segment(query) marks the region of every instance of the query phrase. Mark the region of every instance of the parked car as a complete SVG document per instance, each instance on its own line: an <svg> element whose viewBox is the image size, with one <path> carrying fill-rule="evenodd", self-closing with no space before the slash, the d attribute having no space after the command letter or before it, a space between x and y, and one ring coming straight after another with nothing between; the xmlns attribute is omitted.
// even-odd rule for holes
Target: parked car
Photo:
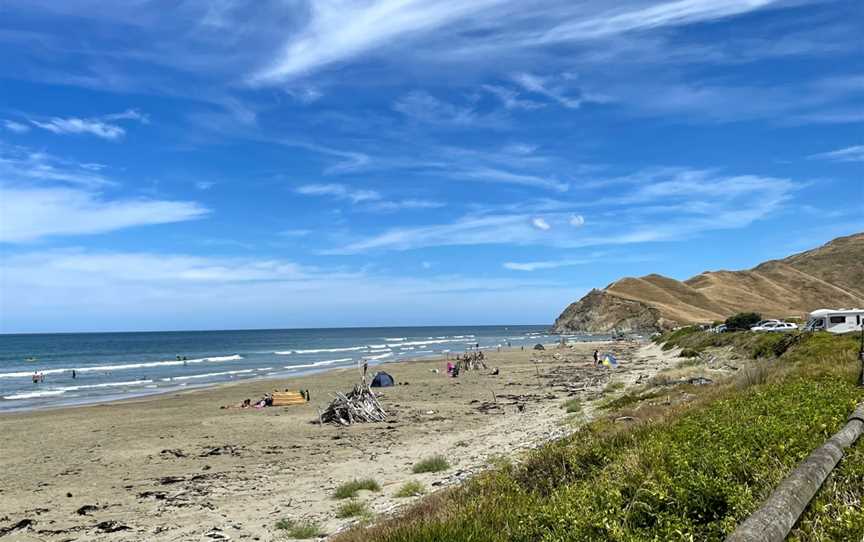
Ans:
<svg viewBox="0 0 864 542"><path fill-rule="evenodd" d="M723 333L728 331L728 327L724 324L722 324L717 326L710 329L709 330L710 332L715 333Z"/></svg>
<svg viewBox="0 0 864 542"><path fill-rule="evenodd" d="M782 320L774 319L764 319L751 326L750 327L751 331L758 327L760 328L770 323L780 323L781 321Z"/></svg>
<svg viewBox="0 0 864 542"><path fill-rule="evenodd" d="M786 332L798 330L798 325L788 322L776 321L774 322L768 322L761 326L754 326L750 331L763 332Z"/></svg>

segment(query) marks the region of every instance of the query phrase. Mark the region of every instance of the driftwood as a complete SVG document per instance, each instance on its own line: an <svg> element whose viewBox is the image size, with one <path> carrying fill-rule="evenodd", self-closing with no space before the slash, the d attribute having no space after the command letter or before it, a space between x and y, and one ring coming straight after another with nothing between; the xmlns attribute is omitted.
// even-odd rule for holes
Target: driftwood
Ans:
<svg viewBox="0 0 864 542"><path fill-rule="evenodd" d="M356 384L352 390L346 394L337 392L328 407L320 414L319 419L321 423L331 423L345 426L357 423L380 422L387 420L387 414L364 378L360 383Z"/></svg>
<svg viewBox="0 0 864 542"><path fill-rule="evenodd" d="M467 370L475 370L486 369L488 368L485 362L485 354L481 351L474 352L467 352L462 356L457 357L456 366L459 373Z"/></svg>
<svg viewBox="0 0 864 542"><path fill-rule="evenodd" d="M725 542L783 542L803 511L844 454L844 449L852 445L864 431L864 404L860 404L850 417L846 425L819 448L812 452L774 491L768 499L727 538Z"/></svg>

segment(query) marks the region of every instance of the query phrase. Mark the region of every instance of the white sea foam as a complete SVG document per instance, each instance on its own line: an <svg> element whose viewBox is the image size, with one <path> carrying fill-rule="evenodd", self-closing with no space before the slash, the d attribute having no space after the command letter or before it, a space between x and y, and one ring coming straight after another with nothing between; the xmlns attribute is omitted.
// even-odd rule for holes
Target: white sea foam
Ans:
<svg viewBox="0 0 864 542"><path fill-rule="evenodd" d="M369 350L369 353L376 354L385 352L389 352L391 351L390 348L384 348L382 349L375 349Z"/></svg>
<svg viewBox="0 0 864 542"><path fill-rule="evenodd" d="M144 368L150 368L170 366L178 366L186 364L196 364L208 362L220 362L240 360L245 359L239 355L231 355L229 356L224 356L200 358L185 360L175 360L109 365L86 367L48 369L40 371L44 375L68 373L74 370L78 373L97 372L104 372L126 370ZM25 378L33 376L33 372L27 371L22 372L6 373L0 373L0 378Z"/></svg>
<svg viewBox="0 0 864 542"><path fill-rule="evenodd" d="M253 373L254 369L246 369L244 370L226 371L220 372L199 374L174 377L162 378L161 381L167 382L176 381L180 381L192 379L196 379L241 374Z"/></svg>
<svg viewBox="0 0 864 542"><path fill-rule="evenodd" d="M407 339L406 337L399 337L397 338L385 338L385 340L390 341L403 341Z"/></svg>
<svg viewBox="0 0 864 542"><path fill-rule="evenodd" d="M292 353L299 354L327 353L335 352L361 351L367 348L364 346L358 346L354 347L335 348L329 349L318 349L296 350Z"/></svg>
<svg viewBox="0 0 864 542"><path fill-rule="evenodd" d="M287 366L283 367L286 369L293 369L315 367L319 366L353 361L353 358L341 358L339 359L329 360L314 362L315 363L297 365Z"/></svg>
<svg viewBox="0 0 864 542"><path fill-rule="evenodd" d="M71 386L60 388L65 391L74 391L90 389L95 389L111 387L130 386L152 383L154 381L147 379L149 380L141 380L118 382L109 382L97 384L85 385Z"/></svg>
<svg viewBox="0 0 864 542"><path fill-rule="evenodd" d="M382 359L393 356L392 351L391 353L387 353L374 356L368 356L368 359L372 360L381 359Z"/></svg>
<svg viewBox="0 0 864 542"><path fill-rule="evenodd" d="M373 349L381 349L390 347L390 345L386 344L372 344L368 345L368 348Z"/></svg>
<svg viewBox="0 0 864 542"><path fill-rule="evenodd" d="M10 395L11 396L3 396L3 399L8 400L16 400L36 398L42 397L62 395L66 390L46 390L44 391L23 393Z"/></svg>

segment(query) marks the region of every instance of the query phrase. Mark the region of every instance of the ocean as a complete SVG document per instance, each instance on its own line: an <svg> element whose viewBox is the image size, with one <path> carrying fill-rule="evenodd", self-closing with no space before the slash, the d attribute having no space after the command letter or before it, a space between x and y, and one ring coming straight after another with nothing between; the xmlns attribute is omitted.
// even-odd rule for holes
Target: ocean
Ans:
<svg viewBox="0 0 864 542"><path fill-rule="evenodd" d="M0 334L0 411L23 410L92 403L175 391L246 379L294 376L336 368L354 366L366 359L371 366L395 361L441 356L448 352L459 353L477 345L483 350L511 346L532 346L538 342L559 341L559 336L549 334L547 326L450 326L220 331L35 334ZM590 336L569 336L568 340L590 339ZM34 373L44 375L41 382L33 382Z"/></svg>

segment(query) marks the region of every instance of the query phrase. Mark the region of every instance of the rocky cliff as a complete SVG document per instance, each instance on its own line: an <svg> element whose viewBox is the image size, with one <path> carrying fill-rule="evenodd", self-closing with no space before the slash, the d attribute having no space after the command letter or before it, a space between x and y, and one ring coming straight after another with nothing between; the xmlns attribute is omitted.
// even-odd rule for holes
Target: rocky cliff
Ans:
<svg viewBox="0 0 864 542"><path fill-rule="evenodd" d="M864 232L836 239L821 247L780 260L768 261L748 270L704 272L683 282L656 274L637 278L625 277L600 290L593 290L581 299L567 307L555 322L554 329L559 332L576 331L592 332L657 330L684 324L717 321L741 311L754 311L770 317L799 317L812 310L823 307L864 307Z"/></svg>

